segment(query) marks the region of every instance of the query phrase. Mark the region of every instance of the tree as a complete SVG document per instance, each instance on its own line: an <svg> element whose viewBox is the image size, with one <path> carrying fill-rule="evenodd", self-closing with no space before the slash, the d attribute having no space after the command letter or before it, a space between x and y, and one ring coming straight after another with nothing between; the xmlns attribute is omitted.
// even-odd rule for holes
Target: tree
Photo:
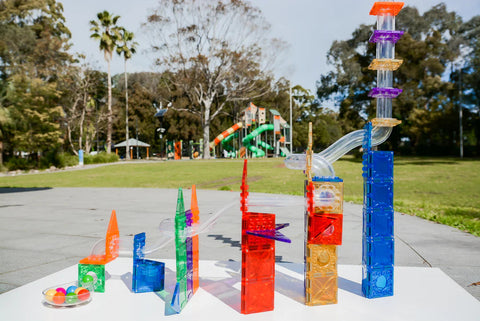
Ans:
<svg viewBox="0 0 480 321"><path fill-rule="evenodd" d="M223 0L217 1L181 0L177 1L161 0L157 10L149 16L146 25L150 31L154 43L153 50L160 54L156 61L157 65L175 74L173 81L175 86L182 89L189 101L187 108L178 108L173 101L174 107L197 115L201 118L205 151L209 151L210 129L212 121L221 114L228 102L251 100L253 91L263 94L261 90L257 90L258 80L264 78L263 74L267 73L274 58L273 52L267 50L275 46L279 55L281 42L266 37L270 27L262 16L260 10L241 0ZM209 153L205 152L204 157L209 159Z"/></svg>
<svg viewBox="0 0 480 321"><path fill-rule="evenodd" d="M0 2L0 103L7 111L10 125L7 129L2 125L3 141L11 157L17 152L26 152L36 158L47 150L56 148L63 141L61 128L62 110L60 103L59 79L62 75L66 66L72 62L72 58L68 52L70 33L64 24L63 9L62 5L54 0L31 0L19 1L8 0Z"/></svg>
<svg viewBox="0 0 480 321"><path fill-rule="evenodd" d="M123 28L121 28L119 43L116 50L119 55L123 55L124 59L124 67L125 93L126 127L126 159L129 160L130 156L129 138L128 115L129 115L128 108L128 92L127 69L127 60L131 58L136 51L137 43L133 41L134 36L133 32L130 32Z"/></svg>
<svg viewBox="0 0 480 321"><path fill-rule="evenodd" d="M62 79L61 89L62 93L62 104L64 112L64 122L66 129L66 142L74 154L78 155L78 150L82 149L88 154L93 146L95 138L106 117L104 109L99 106L100 99L101 101L106 93L106 74L92 69L90 65L86 63L71 65L67 72ZM85 57L78 57L82 59Z"/></svg>
<svg viewBox="0 0 480 321"><path fill-rule="evenodd" d="M477 156L480 155L480 39L480 16L475 16L461 27L460 32L465 39L469 50L465 50L467 54L463 53L462 58L463 68L459 69L463 76L462 88L458 87L458 92L462 92L462 98L459 105L464 105L471 111L466 113L465 117L467 125L466 127L468 136L468 127L471 126L470 134L471 144L474 148L473 154ZM468 121L468 114L471 114L471 121ZM453 73L454 76L459 73Z"/></svg>
<svg viewBox="0 0 480 321"><path fill-rule="evenodd" d="M108 86L108 96L107 105L108 109L107 126L107 153L111 153L112 137L112 126L113 122L112 103L112 90L111 77L110 64L113 57L113 51L116 49L120 30L117 24L117 20L121 17L113 15L107 11L97 13L97 20L90 21L91 28L90 31L92 31L91 37L99 42L99 48L104 54L104 58L107 62Z"/></svg>

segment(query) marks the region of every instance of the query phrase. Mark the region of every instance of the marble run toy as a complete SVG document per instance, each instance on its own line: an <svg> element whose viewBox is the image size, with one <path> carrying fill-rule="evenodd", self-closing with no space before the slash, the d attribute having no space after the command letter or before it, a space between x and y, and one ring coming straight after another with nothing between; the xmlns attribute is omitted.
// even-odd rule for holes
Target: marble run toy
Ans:
<svg viewBox="0 0 480 321"><path fill-rule="evenodd" d="M242 214L242 269L241 292L241 314L249 314L274 310L275 265L275 241L279 241L290 243L291 241L278 230L288 226L288 224L275 224L275 214L248 212L248 203L247 199L249 195L247 181L247 161L245 159L242 178L240 207Z"/></svg>
<svg viewBox="0 0 480 321"><path fill-rule="evenodd" d="M367 299L393 295L394 238L393 233L393 152L374 151L372 147L383 143L390 135L393 127L402 122L392 117L392 99L398 96L403 90L393 87L393 72L402 64L402 60L395 59L395 44L404 33L395 29L395 17L403 6L404 2L375 2L369 14L377 16L377 28L370 37L370 42L376 43L376 57L368 68L377 71L377 87L370 91L369 96L376 99L377 106L376 117L366 124L365 128L349 133L320 153L314 154L311 148L311 123L309 130L309 146L306 154L292 154L286 157L285 163L288 168L304 170L307 176L305 187L305 195L307 199L306 217L305 278L306 304L311 305L337 302L332 289L336 287L336 253L335 246L341 244L341 211L332 209L334 203L343 201L342 182L336 177L332 164L350 150L362 145L363 150L364 207L363 211L362 290ZM325 242L322 254L315 254L314 246L315 242L320 243ZM311 265L319 262L319 257L325 269ZM324 279L315 283L313 276ZM328 277L321 274L322 270Z"/></svg>
<svg viewBox="0 0 480 321"><path fill-rule="evenodd" d="M395 44L403 34L403 31L395 31L395 17L403 6L404 2L375 2L369 14L377 16L377 28L371 36L370 41L376 43L376 57L372 62L368 69L377 70L377 87L372 89L369 96L377 99L377 118L366 124L363 145L363 168L364 190L363 213L362 273L362 292L368 298L375 298L393 295L394 267L393 194L393 152L372 150L372 125L390 128L400 123L397 119L384 117L391 115L392 107L392 99L398 96L403 90L393 87L393 72L401 65L402 61L395 58Z"/></svg>
<svg viewBox="0 0 480 321"><path fill-rule="evenodd" d="M311 169L313 152L312 147L312 126L310 122L309 127L309 143L307 151L307 165L305 187L306 206L305 215L305 255L304 276L305 304L311 306L337 303L338 282L337 263L337 245L342 245L343 207L343 180L337 177L322 177L312 176Z"/></svg>

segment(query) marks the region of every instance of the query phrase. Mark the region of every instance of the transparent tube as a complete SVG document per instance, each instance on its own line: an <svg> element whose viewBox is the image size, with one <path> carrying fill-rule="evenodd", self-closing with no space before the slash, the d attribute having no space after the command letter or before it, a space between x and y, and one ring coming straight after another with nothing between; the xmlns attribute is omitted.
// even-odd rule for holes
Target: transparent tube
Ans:
<svg viewBox="0 0 480 321"><path fill-rule="evenodd" d="M392 112L392 99L390 98L377 98L377 104L376 117L379 118L391 118Z"/></svg>
<svg viewBox="0 0 480 321"><path fill-rule="evenodd" d="M248 207L281 207L296 206L300 206L304 205L304 199L300 199L297 197L292 197L284 196L280 197L262 196L258 196L250 194L247 203Z"/></svg>
<svg viewBox="0 0 480 321"><path fill-rule="evenodd" d="M377 18L377 29L380 30L395 30L395 16L393 16L388 14L386 15L378 15Z"/></svg>
<svg viewBox="0 0 480 321"><path fill-rule="evenodd" d="M377 70L377 87L380 88L392 88L393 86L393 72L390 70Z"/></svg>
<svg viewBox="0 0 480 321"><path fill-rule="evenodd" d="M145 255L150 254L164 247L174 240L175 236L175 220L170 218L161 221L158 228L159 233L155 233L147 238L147 243L144 250ZM187 228L185 231L184 237L191 237L208 231L215 223L219 217L232 207L239 204L237 200L228 204L209 217L204 223ZM133 256L133 237L121 236L119 242L119 256ZM101 255L105 254L105 239L98 240L92 248L90 255Z"/></svg>
<svg viewBox="0 0 480 321"><path fill-rule="evenodd" d="M376 47L376 58L379 59L394 59L395 57L395 45L393 42L389 41L378 41Z"/></svg>
<svg viewBox="0 0 480 321"><path fill-rule="evenodd" d="M336 176L332 165L333 163L351 150L362 145L365 134L365 130L357 130L344 136L320 153L314 154L312 167L312 171L315 176ZM376 49L376 59L395 59L395 44L390 41L378 41ZM286 167L291 169L306 170L306 154L290 154L285 160ZM391 98L377 98L377 118L391 118L392 112L392 102ZM392 127L374 127L372 131L372 146L376 146L386 141L392 132ZM377 88L393 88L393 75L392 71L386 70L379 70L377 73ZM377 30L395 30L395 17L390 14L377 15Z"/></svg>
<svg viewBox="0 0 480 321"><path fill-rule="evenodd" d="M326 177L335 176L335 173L332 164L351 150L362 145L365 133L365 130L358 130L345 135L326 149L318 154L314 154L312 168L314 175L319 177L326 176ZM290 169L305 170L306 162L306 154L290 154L285 160L286 167ZM372 146L376 146L386 141L391 134L392 128L390 127L374 127L372 131ZM391 118L391 114L384 117L387 118Z"/></svg>

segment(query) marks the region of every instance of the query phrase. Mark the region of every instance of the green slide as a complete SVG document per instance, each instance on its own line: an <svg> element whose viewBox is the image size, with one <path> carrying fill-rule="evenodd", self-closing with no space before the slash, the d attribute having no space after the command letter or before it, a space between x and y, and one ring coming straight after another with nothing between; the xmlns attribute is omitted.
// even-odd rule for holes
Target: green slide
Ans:
<svg viewBox="0 0 480 321"><path fill-rule="evenodd" d="M236 133L231 134L221 141L222 148L228 151L228 153L227 157L233 157L236 155L236 151L235 148L229 143L232 143L233 138L238 138L238 132L234 132Z"/></svg>
<svg viewBox="0 0 480 321"><path fill-rule="evenodd" d="M265 156L265 152L262 150L251 144L252 139L259 135L265 131L270 130L274 130L274 125L272 124L263 124L253 131L242 140L243 145L249 150L252 152L254 157L261 157ZM267 144L263 142L264 144L269 145Z"/></svg>

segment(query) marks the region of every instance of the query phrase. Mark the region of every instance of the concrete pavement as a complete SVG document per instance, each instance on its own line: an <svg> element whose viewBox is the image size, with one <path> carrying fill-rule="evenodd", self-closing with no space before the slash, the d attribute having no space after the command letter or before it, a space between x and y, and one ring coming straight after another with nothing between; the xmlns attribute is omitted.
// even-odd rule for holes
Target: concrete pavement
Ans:
<svg viewBox="0 0 480 321"><path fill-rule="evenodd" d="M119 188L98 188L10 189L0 188L0 294L74 264L80 259L88 255L93 244L104 236L112 208L116 211L121 236L132 236L137 233L147 232L147 245L158 237L158 224L161 220L174 217L177 191L169 189ZM395 265L400 266L438 267L480 301L480 286L468 286L480 280L480 238L450 227L431 222L412 216L395 213ZM240 226L241 222L237 192L198 190L198 197L202 220L230 202L235 202L235 206L220 218L210 231L200 236L200 259L241 261L241 235ZM276 259L283 262L303 262L303 207L291 206L276 208L262 208L258 211L277 214L277 223L289 222L290 226L282 231L292 240L291 245L277 242ZM362 206L345 202L343 244L339 249L339 263L361 265ZM154 253L154 258L175 258L175 252L172 244ZM187 209L190 201L190 190L184 190ZM304 198L296 197L299 202Z"/></svg>

